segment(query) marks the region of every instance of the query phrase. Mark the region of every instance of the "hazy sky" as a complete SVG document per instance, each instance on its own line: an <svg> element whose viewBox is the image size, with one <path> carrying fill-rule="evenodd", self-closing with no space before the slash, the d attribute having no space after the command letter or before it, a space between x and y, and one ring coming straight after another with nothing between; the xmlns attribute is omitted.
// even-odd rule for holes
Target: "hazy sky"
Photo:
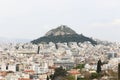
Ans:
<svg viewBox="0 0 120 80"><path fill-rule="evenodd" d="M55 28L60 25L62 24L67 25L80 34L82 33L87 36L97 38L103 40L116 41L120 41L120 0L0 0L0 37L17 38L33 39L36 38L43 36L46 32L53 28Z"/></svg>

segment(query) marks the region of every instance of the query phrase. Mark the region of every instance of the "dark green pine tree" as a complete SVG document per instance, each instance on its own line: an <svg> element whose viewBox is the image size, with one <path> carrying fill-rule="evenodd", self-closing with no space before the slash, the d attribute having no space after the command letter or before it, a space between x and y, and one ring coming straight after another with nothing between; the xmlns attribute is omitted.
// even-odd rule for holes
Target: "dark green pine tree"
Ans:
<svg viewBox="0 0 120 80"><path fill-rule="evenodd" d="M100 59L97 64L97 73L100 73L101 71L101 67L102 63Z"/></svg>
<svg viewBox="0 0 120 80"><path fill-rule="evenodd" d="M48 75L46 80L50 80L49 79Z"/></svg>
<svg viewBox="0 0 120 80"><path fill-rule="evenodd" d="M40 50L40 46L38 46L37 54L39 54Z"/></svg>
<svg viewBox="0 0 120 80"><path fill-rule="evenodd" d="M118 80L120 80L120 63L118 63Z"/></svg>

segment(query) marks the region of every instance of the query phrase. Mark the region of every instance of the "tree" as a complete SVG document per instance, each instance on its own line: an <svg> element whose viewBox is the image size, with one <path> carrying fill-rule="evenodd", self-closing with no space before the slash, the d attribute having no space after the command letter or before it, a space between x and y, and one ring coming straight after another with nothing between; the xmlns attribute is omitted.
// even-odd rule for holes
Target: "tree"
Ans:
<svg viewBox="0 0 120 80"><path fill-rule="evenodd" d="M75 77L71 75L69 75L65 78L68 80L75 80Z"/></svg>
<svg viewBox="0 0 120 80"><path fill-rule="evenodd" d="M80 69L84 68L85 64L80 64L74 68L79 69Z"/></svg>
<svg viewBox="0 0 120 80"><path fill-rule="evenodd" d="M97 71L95 72L100 73L101 71L101 67L102 63L100 59L97 64Z"/></svg>
<svg viewBox="0 0 120 80"><path fill-rule="evenodd" d="M58 76L59 77L56 77L52 80L66 80L66 77Z"/></svg>
<svg viewBox="0 0 120 80"><path fill-rule="evenodd" d="M118 63L118 80L120 80L120 63Z"/></svg>
<svg viewBox="0 0 120 80"><path fill-rule="evenodd" d="M55 75L51 74L50 77L51 80L53 80L53 76Z"/></svg>
<svg viewBox="0 0 120 80"><path fill-rule="evenodd" d="M65 77L66 77L67 72L64 68L63 70L63 67L60 67L55 69L55 74L54 72L53 78L60 77L58 76Z"/></svg>
<svg viewBox="0 0 120 80"><path fill-rule="evenodd" d="M38 46L37 54L39 54L40 50L40 46Z"/></svg>
<svg viewBox="0 0 120 80"><path fill-rule="evenodd" d="M49 79L48 75L46 80L50 80Z"/></svg>
<svg viewBox="0 0 120 80"><path fill-rule="evenodd" d="M99 78L99 74L97 73L92 73L90 77L92 79Z"/></svg>

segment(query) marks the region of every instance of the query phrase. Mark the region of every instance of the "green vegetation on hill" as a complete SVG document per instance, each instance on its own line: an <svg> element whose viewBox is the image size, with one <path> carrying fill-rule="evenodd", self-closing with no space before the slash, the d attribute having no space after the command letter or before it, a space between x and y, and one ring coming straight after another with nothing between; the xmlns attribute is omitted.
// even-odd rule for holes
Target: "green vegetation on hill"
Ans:
<svg viewBox="0 0 120 80"><path fill-rule="evenodd" d="M82 42L82 43L86 41L88 41L92 43L93 45L97 44L96 41L93 40L93 39L86 37L82 35L75 34L71 34L69 35L65 35L51 36L53 35L49 36L45 36L32 41L30 41L34 44L38 44L43 42L50 43L48 42L58 43L59 42L61 43L68 42L66 43L71 42L78 42L76 43Z"/></svg>

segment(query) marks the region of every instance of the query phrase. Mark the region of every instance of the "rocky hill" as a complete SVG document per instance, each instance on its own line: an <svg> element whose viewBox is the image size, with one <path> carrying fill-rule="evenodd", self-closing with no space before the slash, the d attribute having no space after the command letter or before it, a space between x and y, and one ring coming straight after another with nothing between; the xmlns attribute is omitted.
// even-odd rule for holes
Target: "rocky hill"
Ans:
<svg viewBox="0 0 120 80"><path fill-rule="evenodd" d="M64 25L59 26L58 28L54 29L51 30L46 33L45 36L39 38L32 41L31 42L35 44L38 44L42 42L48 43L51 42L58 43L58 42L62 43L65 42L69 43L70 42L78 42L76 43L88 41L92 43L93 44L97 44L96 41L95 41L92 39L81 34L77 34L75 31L68 27Z"/></svg>
<svg viewBox="0 0 120 80"><path fill-rule="evenodd" d="M57 27L59 28L53 29L47 32L45 36L53 36L66 35L70 35L77 34L75 31L68 27L64 25L60 25L62 26Z"/></svg>

